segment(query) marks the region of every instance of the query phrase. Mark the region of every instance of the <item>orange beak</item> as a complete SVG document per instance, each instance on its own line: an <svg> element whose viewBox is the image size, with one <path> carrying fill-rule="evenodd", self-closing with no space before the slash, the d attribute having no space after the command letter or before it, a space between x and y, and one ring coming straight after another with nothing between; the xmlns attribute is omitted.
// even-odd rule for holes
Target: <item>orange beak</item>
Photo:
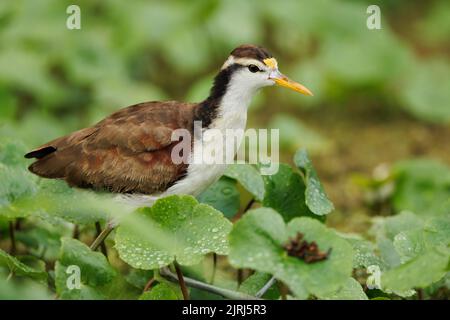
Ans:
<svg viewBox="0 0 450 320"><path fill-rule="evenodd" d="M281 73L277 70L270 75L269 79L274 80L277 85L285 87L305 95L312 96L314 95L311 91L301 84L294 81L293 81L286 76Z"/></svg>

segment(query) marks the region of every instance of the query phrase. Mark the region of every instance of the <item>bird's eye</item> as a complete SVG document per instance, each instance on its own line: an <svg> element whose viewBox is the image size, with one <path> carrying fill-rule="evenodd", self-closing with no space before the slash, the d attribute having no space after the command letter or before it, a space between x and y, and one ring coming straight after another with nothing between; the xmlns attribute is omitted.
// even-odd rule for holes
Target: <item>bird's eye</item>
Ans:
<svg viewBox="0 0 450 320"><path fill-rule="evenodd" d="M248 67L248 68L250 72L255 73L259 71L261 71L256 65L252 64L251 63Z"/></svg>

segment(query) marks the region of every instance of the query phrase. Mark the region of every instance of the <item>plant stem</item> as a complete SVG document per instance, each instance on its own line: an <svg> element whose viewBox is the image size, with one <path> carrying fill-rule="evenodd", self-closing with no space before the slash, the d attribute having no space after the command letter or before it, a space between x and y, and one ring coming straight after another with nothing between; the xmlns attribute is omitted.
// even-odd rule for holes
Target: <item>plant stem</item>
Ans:
<svg viewBox="0 0 450 320"><path fill-rule="evenodd" d="M197 288L214 294L219 295L225 298L237 300L260 300L262 299L232 290L221 288L186 277L184 277L185 283L190 287ZM173 282L178 282L178 278L176 274L172 273L167 267L160 269L160 274L165 278Z"/></svg>
<svg viewBox="0 0 450 320"><path fill-rule="evenodd" d="M15 225L15 229L16 231L20 231L22 227L22 222L23 218L17 218L16 221Z"/></svg>
<svg viewBox="0 0 450 320"><path fill-rule="evenodd" d="M143 294L144 293L149 290L153 283L154 283L155 279L153 276L147 283L144 288L143 290Z"/></svg>
<svg viewBox="0 0 450 320"><path fill-rule="evenodd" d="M242 212L240 212L233 217L233 222L234 222L240 219L252 206L255 202L256 201L253 197L246 206Z"/></svg>
<svg viewBox="0 0 450 320"><path fill-rule="evenodd" d="M79 230L79 226L80 225L76 224L75 223L73 231L72 236L74 239L79 239L79 234L80 234Z"/></svg>
<svg viewBox="0 0 450 320"><path fill-rule="evenodd" d="M13 221L10 221L9 224L9 234L11 243L10 252L11 255L15 255L16 251L16 247L15 232L15 227Z"/></svg>
<svg viewBox="0 0 450 320"><path fill-rule="evenodd" d="M14 273L12 272L10 272L6 279L6 283L7 282L13 277Z"/></svg>
<svg viewBox="0 0 450 320"><path fill-rule="evenodd" d="M95 224L96 232L97 232L96 237L99 237L102 231L101 226L99 221L98 220ZM107 257L108 256L107 252L107 248L105 243L103 240L100 245L102 253Z"/></svg>
<svg viewBox="0 0 450 320"><path fill-rule="evenodd" d="M283 283L279 282L278 283L278 287L280 292L281 300L287 300L287 295L289 291L288 289Z"/></svg>
<svg viewBox="0 0 450 320"><path fill-rule="evenodd" d="M276 281L276 279L273 275L270 280L257 292L255 296L259 298L261 298L272 286Z"/></svg>
<svg viewBox="0 0 450 320"><path fill-rule="evenodd" d="M255 200L256 199L252 198L247 205L244 210L243 213L247 212L252 206L255 202Z"/></svg>
<svg viewBox="0 0 450 320"><path fill-rule="evenodd" d="M244 270L240 268L238 269L237 270L237 282L239 287L243 281L244 273L243 275L244 271Z"/></svg>
<svg viewBox="0 0 450 320"><path fill-rule="evenodd" d="M108 222L110 223L107 223L104 230L102 231L101 232L93 242L90 247L91 250L96 251L103 241L107 238L110 233L114 230L115 226L112 222Z"/></svg>
<svg viewBox="0 0 450 320"><path fill-rule="evenodd" d="M174 261L174 265L176 272L178 281L183 295L184 300L190 300L189 295L189 294L183 275L181 269L179 265L176 261Z"/></svg>
<svg viewBox="0 0 450 320"><path fill-rule="evenodd" d="M213 253L213 269L211 277L210 284L213 284L215 279L217 264L217 254L215 253Z"/></svg>

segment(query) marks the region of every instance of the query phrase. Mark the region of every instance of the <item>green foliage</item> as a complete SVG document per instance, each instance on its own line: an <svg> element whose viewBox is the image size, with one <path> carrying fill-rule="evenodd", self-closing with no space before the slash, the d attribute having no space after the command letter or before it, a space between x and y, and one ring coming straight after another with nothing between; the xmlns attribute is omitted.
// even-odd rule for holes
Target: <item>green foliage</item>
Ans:
<svg viewBox="0 0 450 320"><path fill-rule="evenodd" d="M294 156L294 162L297 166L303 173L305 177L305 182L306 186L305 195L306 200L305 202L308 207L314 214L319 215L325 215L329 213L335 208L325 193L323 187L311 162L305 149L300 149Z"/></svg>
<svg viewBox="0 0 450 320"><path fill-rule="evenodd" d="M309 209L305 202L305 195L306 187L302 177L289 166L285 164L280 164L278 172L274 175L264 176L265 186L266 192L264 198L263 205L274 209L281 214L286 223L295 217L304 216L315 216Z"/></svg>
<svg viewBox="0 0 450 320"><path fill-rule="evenodd" d="M10 255L4 251L0 249L0 265L5 265L9 270L9 272L15 275L23 276L38 280L47 280L47 273L43 270L36 269L29 266L23 263L16 258Z"/></svg>
<svg viewBox="0 0 450 320"><path fill-rule="evenodd" d="M205 191L197 197L198 201L209 205L222 212L227 218L231 218L238 212L240 205L240 195L238 189L237 191L236 182L226 177L222 177Z"/></svg>
<svg viewBox="0 0 450 320"><path fill-rule="evenodd" d="M348 278L342 287L335 292L330 294L321 296L320 298L326 300L368 300L367 296L364 292L359 282L353 278Z"/></svg>
<svg viewBox="0 0 450 320"><path fill-rule="evenodd" d="M112 268L105 257L100 253L91 251L85 244L73 239L65 238L62 242L60 257L55 266L55 279L56 291L61 299L103 299L104 295L101 291L101 287L111 283L117 275L116 271ZM81 279L80 288L72 288L68 286L69 278L74 272L69 272L71 266L76 266L80 271Z"/></svg>
<svg viewBox="0 0 450 320"><path fill-rule="evenodd" d="M368 30L365 25L367 1L285 1L276 5L272 1L244 2L238 0L218 1L136 1L126 7L119 1L79 1L82 11L82 32L66 30L62 17L68 4L55 0L29 1L19 0L0 3L0 43L9 45L0 48L0 234L0 299L173 299L182 299L177 285L159 281L151 290L141 295L143 288L158 268L175 261L191 266L189 275L206 281L211 274L206 254L213 252L220 254L215 285L230 289L237 287L228 263L257 270L238 287L241 292L253 295L274 275L288 286L297 298L340 299L367 299L360 285L351 275L351 269L366 271L369 267L378 266L381 271L381 290L367 290L368 297L376 299L406 297L421 289L429 296L448 287L450 188L449 169L446 164L425 160L404 161L395 166L390 177L375 183L380 188L394 186L385 198L388 217L376 218L370 237L357 227L358 235L338 233L320 223L330 214L345 214L345 224L337 226L352 230L353 199L338 199L336 213L319 180L322 168L317 165L319 176L304 151L299 151L294 158L295 168L283 163L275 175L262 177L252 165L231 165L223 177L197 198L176 196L160 200L151 208L140 209L136 212L107 195L72 189L63 182L39 179L26 170L30 162L22 157L27 151L52 139L93 123L121 107L144 101L167 99L201 101L208 93L214 75L232 48L241 43L257 43L268 47L279 61L281 71L311 88L315 97L307 100L297 94L272 88L258 96L250 111L251 126L265 125L279 129L283 160L302 146L328 159L330 150L336 148L340 159L326 160L334 179L347 171L366 170L352 161L353 150L347 149L346 128L337 121L311 124L308 117L336 110L352 118L354 108L376 106L375 124L403 123L403 111L411 115L419 130L410 133L414 141L422 145L422 130L446 134L446 125L450 122L449 63L440 56L446 53L449 25L447 1L408 6L414 17L400 15L401 7L391 4L383 9L382 30ZM333 248L328 259L310 264L286 255L281 246L298 231L304 233L307 240L315 240L322 251ZM94 221L118 220L120 228L108 238L108 260L79 241L70 239L76 223L82 241L88 243L95 236ZM235 215L249 195L263 208L246 213L234 226L224 217L238 219ZM66 268L77 264L81 269L81 289L68 290ZM15 232L18 256L6 254L12 241L8 236L8 226L21 225ZM263 298L278 299L279 294L274 285ZM420 121L440 123L440 127L423 125ZM412 32L406 38L402 21ZM351 186L341 183L338 187L346 192ZM383 161L399 158L397 154L386 156ZM355 116L356 127L366 125ZM424 145L433 145L432 134ZM396 27L394 32L389 25L394 21ZM119 255L111 247L114 242ZM326 225L334 226L333 218ZM306 116L300 121L295 115ZM439 151L445 161L445 151Z"/></svg>
<svg viewBox="0 0 450 320"><path fill-rule="evenodd" d="M324 295L340 288L351 274L352 264L352 249L349 244L319 222L313 219L303 217L291 220L286 226L281 216L271 209L262 208L250 211L240 220L236 223L230 235L230 262L237 267L245 267L272 274L278 279L286 283L298 298L305 299L311 294L318 296ZM295 237L297 232L301 232L309 242L314 240L323 251L333 249L326 260L309 264L299 258L288 256L283 246L289 241L289 237Z"/></svg>
<svg viewBox="0 0 450 320"><path fill-rule="evenodd" d="M382 284L385 290L391 291L400 295L405 292L414 288L424 288L443 278L448 271L449 255L448 249L445 253L437 249L432 249L427 252L403 264L384 273L382 277Z"/></svg>
<svg viewBox="0 0 450 320"><path fill-rule="evenodd" d="M393 196L393 205L397 211L408 210L420 215L442 215L450 213L450 206L447 205L450 198L450 168L437 161L422 159L399 162L394 169L394 175L396 175L396 187Z"/></svg>
<svg viewBox="0 0 450 320"><path fill-rule="evenodd" d="M150 269L166 266L176 260L183 265L192 265L198 263L208 252L215 252L219 254L228 254L228 244L226 238L231 229L231 223L223 217L222 213L205 204L199 204L192 196L170 196L159 200L150 208L142 210L128 217L117 230L116 239L116 247L121 258L135 268Z"/></svg>
<svg viewBox="0 0 450 320"><path fill-rule="evenodd" d="M262 201L264 197L265 190L264 186L264 182L261 176L258 171L254 166L247 164L232 164L234 165L229 165L224 175L228 177L232 178L236 180L248 191L254 196L257 201Z"/></svg>
<svg viewBox="0 0 450 320"><path fill-rule="evenodd" d="M139 300L180 300L182 299L182 295L180 289L175 285L168 283L163 282L158 284L149 291L144 292L139 298Z"/></svg>
<svg viewBox="0 0 450 320"><path fill-rule="evenodd" d="M375 228L379 248L381 256L388 268L382 274L381 281L382 289L389 293L393 292L401 296L409 296L414 293L413 289L420 288L425 288L442 279L448 271L448 264L450 260L450 217L436 217L424 220L411 213L404 213L399 215L380 220Z"/></svg>
<svg viewBox="0 0 450 320"><path fill-rule="evenodd" d="M270 280L272 276L270 274L262 272L256 272L247 278L239 287L239 291L253 296L257 294L266 283ZM273 284L267 291L263 296L264 299L278 299L280 294L276 285L277 284Z"/></svg>

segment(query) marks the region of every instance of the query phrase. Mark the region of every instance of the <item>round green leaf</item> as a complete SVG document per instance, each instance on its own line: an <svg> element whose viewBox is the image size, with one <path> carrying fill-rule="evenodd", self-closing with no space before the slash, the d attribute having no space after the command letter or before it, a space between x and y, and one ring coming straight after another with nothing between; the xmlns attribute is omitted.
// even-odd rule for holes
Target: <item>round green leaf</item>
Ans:
<svg viewBox="0 0 450 320"><path fill-rule="evenodd" d="M306 299L310 294L318 296L334 292L340 288L351 274L353 253L351 246L333 231L327 228L317 220L305 217L294 219L286 226L281 216L273 210L268 208L259 208L248 212L243 218L236 223L230 235L230 253L229 258L232 265L241 268L249 268L272 274L278 279L286 283L298 298ZM332 250L327 259L313 263L307 263L299 258L288 256L283 246L289 241L289 237L294 237L299 231L308 242L315 241L322 251Z"/></svg>
<svg viewBox="0 0 450 320"><path fill-rule="evenodd" d="M227 236L231 229L231 223L218 211L206 204L199 204L192 196L182 196L174 195L156 201L152 207L144 209L129 216L122 222L117 231L115 240L117 249L121 258L133 267L141 269L155 269L172 263L176 259L181 265L192 265L198 263L208 252L215 252L219 254L228 254Z"/></svg>

